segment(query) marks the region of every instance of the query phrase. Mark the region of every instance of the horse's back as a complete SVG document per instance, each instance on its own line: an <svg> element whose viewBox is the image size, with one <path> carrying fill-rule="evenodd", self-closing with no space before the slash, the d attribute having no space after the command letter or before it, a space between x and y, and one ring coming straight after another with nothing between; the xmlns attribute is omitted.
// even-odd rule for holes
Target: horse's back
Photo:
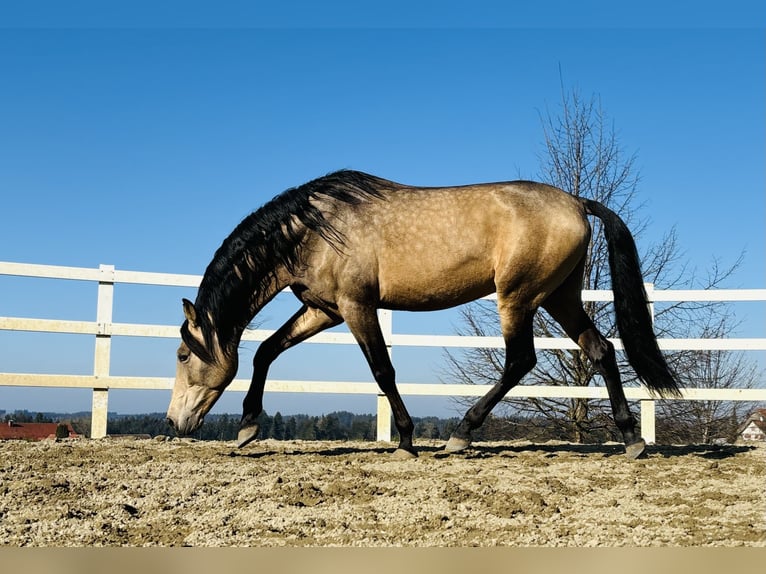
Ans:
<svg viewBox="0 0 766 574"><path fill-rule="evenodd" d="M418 266L441 265L449 263L465 265L472 261L484 265L500 264L511 256L554 257L556 251L567 250L569 245L587 243L590 231L583 207L577 199L557 188L540 183L521 181L447 188L404 188L386 195L385 201L372 201L361 209L357 221L351 220L346 232L350 241L375 248L376 256L398 261L410 261Z"/></svg>

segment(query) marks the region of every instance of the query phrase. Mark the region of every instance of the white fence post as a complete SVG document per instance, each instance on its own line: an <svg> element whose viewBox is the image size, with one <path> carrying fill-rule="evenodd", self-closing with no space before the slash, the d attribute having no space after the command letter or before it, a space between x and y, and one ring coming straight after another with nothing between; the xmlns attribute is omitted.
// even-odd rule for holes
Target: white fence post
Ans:
<svg viewBox="0 0 766 574"><path fill-rule="evenodd" d="M377 397L377 403L376 436L377 441L391 442L391 411L390 404L385 394L379 393ZM393 313L391 310L383 309L379 309L378 314L379 320L389 355L392 356Z"/></svg>
<svg viewBox="0 0 766 574"><path fill-rule="evenodd" d="M656 440L656 432L655 428L656 414L656 401L650 400L640 400L640 416L641 436L647 444L654 444Z"/></svg>
<svg viewBox="0 0 766 574"><path fill-rule="evenodd" d="M653 400L640 400L640 415L641 435L647 444L654 444L656 441L656 402ZM654 301L655 297L654 292L654 283L646 283L644 284L647 295L648 309L651 317L652 327L654 327L655 310Z"/></svg>
<svg viewBox="0 0 766 574"><path fill-rule="evenodd" d="M97 379L102 377L108 380L110 369L110 362L113 304L115 269L113 265L99 265L100 276L98 286L97 313L97 329L94 358L94 374ZM104 438L107 433L108 394L108 386L93 387L91 431L91 438Z"/></svg>

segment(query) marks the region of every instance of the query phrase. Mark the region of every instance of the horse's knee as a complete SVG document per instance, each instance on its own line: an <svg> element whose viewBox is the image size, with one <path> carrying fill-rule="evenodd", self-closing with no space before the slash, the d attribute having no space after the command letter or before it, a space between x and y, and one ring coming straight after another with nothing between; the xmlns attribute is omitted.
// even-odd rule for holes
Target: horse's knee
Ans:
<svg viewBox="0 0 766 574"><path fill-rule="evenodd" d="M276 358L280 354L281 350L279 346L274 341L267 339L260 344L255 351L252 363L254 368L267 368Z"/></svg>
<svg viewBox="0 0 766 574"><path fill-rule="evenodd" d="M396 377L394 368L387 369L385 368L377 368L373 370L373 377L378 385L384 393L387 393L395 387L395 381Z"/></svg>

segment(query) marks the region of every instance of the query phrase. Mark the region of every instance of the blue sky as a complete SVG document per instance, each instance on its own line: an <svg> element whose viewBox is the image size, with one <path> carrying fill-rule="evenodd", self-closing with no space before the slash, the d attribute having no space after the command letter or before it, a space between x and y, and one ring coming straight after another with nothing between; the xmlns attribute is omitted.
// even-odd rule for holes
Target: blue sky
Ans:
<svg viewBox="0 0 766 574"><path fill-rule="evenodd" d="M745 250L743 266L727 286L764 288L766 273L764 214L766 35L746 17L723 16L724 29L679 11L657 26L647 15L612 14L589 21L567 20L567 9L544 21L539 14L497 13L499 3L484 3L464 22L455 10L439 12L432 27L423 29L436 4L423 2L410 10L410 27L399 27L379 10L366 13L299 11L266 12L218 13L207 23L194 2L180 27L171 27L172 9L141 18L126 9L109 14L47 11L43 17L0 9L0 144L0 261L95 267L104 262L123 269L201 274L217 246L241 218L280 191L338 168L355 168L410 184L435 185L537 177L542 141L540 111L558 111L562 86L599 97L627 153L636 153L642 215L651 221L641 242L654 242L676 225L685 261L703 271L715 257L730 264ZM94 320L96 291L91 285L0 277L0 315ZM91 372L93 342L83 337L0 333L0 371ZM285 354L274 367L274 377L371 380L359 352L317 346ZM195 297L190 290L117 287L115 321L180 324L180 296ZM113 373L172 376L174 341L114 341ZM0 388L0 409L89 409L89 392ZM266 410L286 413L341 408L372 412L375 399L267 397ZM401 382L436 382L441 355L420 350L396 351L394 357ZM111 392L109 408L123 412L163 411L168 393ZM401 318L409 331L450 333L452 315ZM288 298L263 311L264 327L274 326L296 306ZM762 305L745 309L745 336L762 336ZM407 398L414 414L444 413L449 407ZM223 398L219 410L238 413L241 394ZM240 377L248 378L252 346L245 349Z"/></svg>

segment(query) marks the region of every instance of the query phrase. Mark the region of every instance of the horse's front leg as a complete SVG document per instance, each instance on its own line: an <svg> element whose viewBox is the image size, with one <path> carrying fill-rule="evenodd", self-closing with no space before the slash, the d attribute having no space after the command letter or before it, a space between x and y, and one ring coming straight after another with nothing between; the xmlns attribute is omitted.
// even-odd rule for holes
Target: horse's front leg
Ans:
<svg viewBox="0 0 766 574"><path fill-rule="evenodd" d="M243 412L237 439L237 447L243 447L256 439L259 431L259 426L257 419L263 410L263 396L268 370L273 361L285 350L307 339L320 331L339 324L341 320L335 316L330 315L319 309L305 305L284 324L261 344L255 354L253 361L253 373L250 386L243 402Z"/></svg>
<svg viewBox="0 0 766 574"><path fill-rule="evenodd" d="M341 310L345 320L358 343L371 369L373 376L390 403L396 427L400 437L400 443L394 454L394 458L405 459L417 457L417 453L413 445L414 424L395 385L395 371L390 358L380 326L375 308L357 304L347 301Z"/></svg>
<svg viewBox="0 0 766 574"><path fill-rule="evenodd" d="M253 362L253 373L250 386L243 402L243 412L237 438L237 446L242 448L257 438L259 431L259 426L257 419L263 410L263 396L268 368L279 353L272 351L268 355L265 347L269 340L269 338L261 344L256 352Z"/></svg>

